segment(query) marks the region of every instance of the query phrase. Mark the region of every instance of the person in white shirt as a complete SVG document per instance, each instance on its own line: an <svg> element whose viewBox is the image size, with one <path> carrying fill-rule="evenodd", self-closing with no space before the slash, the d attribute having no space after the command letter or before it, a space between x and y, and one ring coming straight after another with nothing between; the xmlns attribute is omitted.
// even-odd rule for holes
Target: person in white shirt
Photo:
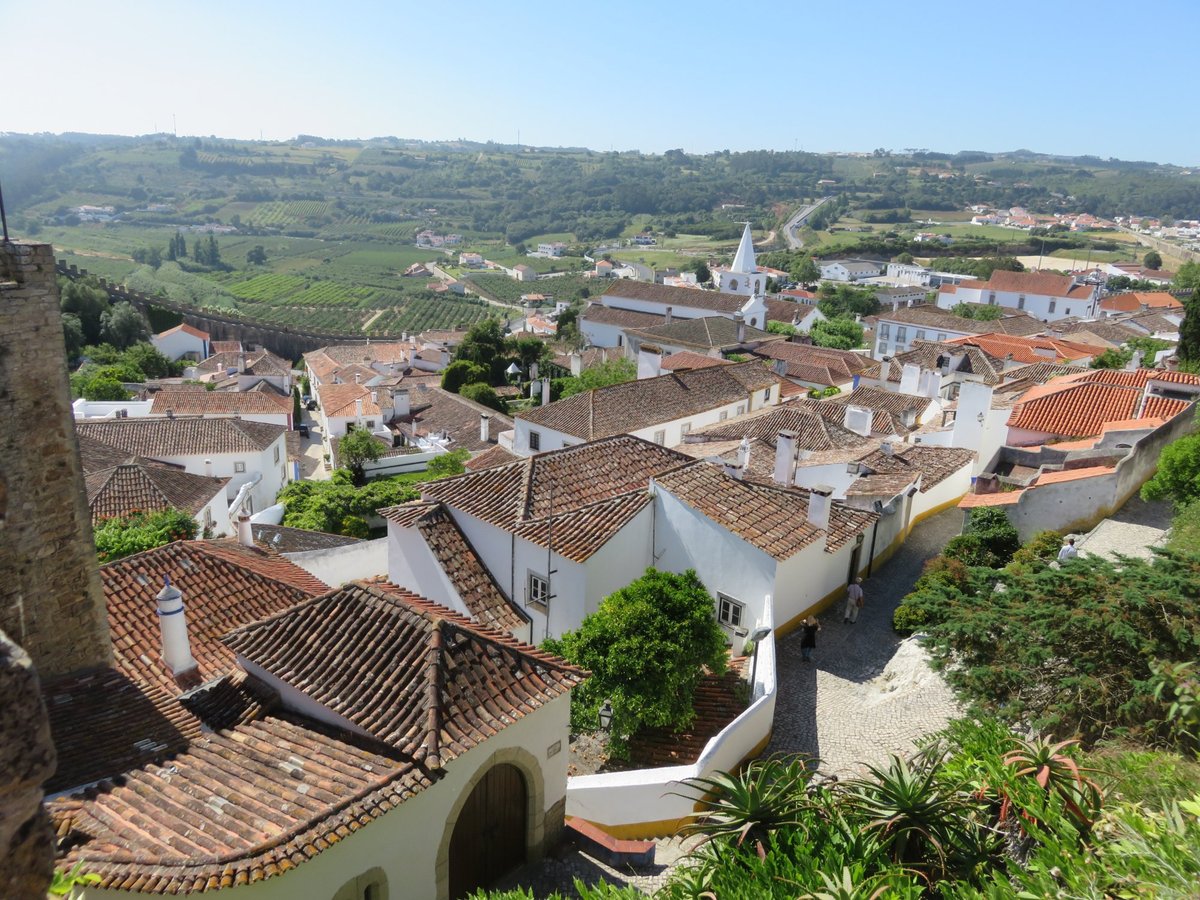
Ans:
<svg viewBox="0 0 1200 900"><path fill-rule="evenodd" d="M858 614L864 603L864 594L861 586L862 578L857 578L848 586L846 603L844 611L844 623L848 623L852 624L856 622Z"/></svg>
<svg viewBox="0 0 1200 900"><path fill-rule="evenodd" d="M1069 538L1066 544L1062 547L1057 559L1061 562L1077 558L1078 552L1075 546L1075 538Z"/></svg>

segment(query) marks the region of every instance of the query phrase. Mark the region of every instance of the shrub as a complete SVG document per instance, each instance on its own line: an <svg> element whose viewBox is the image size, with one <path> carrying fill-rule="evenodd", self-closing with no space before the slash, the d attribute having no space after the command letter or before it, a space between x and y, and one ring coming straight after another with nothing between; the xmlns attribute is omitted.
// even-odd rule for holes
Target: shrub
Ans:
<svg viewBox="0 0 1200 900"><path fill-rule="evenodd" d="M996 559L987 549L982 538L976 534L960 534L950 539L943 551L943 555L950 560L958 561L967 566L985 566L990 567L995 563Z"/></svg>
<svg viewBox="0 0 1200 900"><path fill-rule="evenodd" d="M482 382L475 382L463 386L459 392L461 396L502 413L507 413L507 404L496 392L492 387Z"/></svg>
<svg viewBox="0 0 1200 900"><path fill-rule="evenodd" d="M477 363L465 360L459 360L452 363L443 371L441 385L443 389L453 393L459 393L463 386L474 383L488 381L488 370Z"/></svg>
<svg viewBox="0 0 1200 900"><path fill-rule="evenodd" d="M98 559L102 563L115 560L178 540L187 540L196 537L199 525L187 512L172 508L151 512L134 512L125 517L115 517L104 520L95 528L94 535Z"/></svg>
<svg viewBox="0 0 1200 900"><path fill-rule="evenodd" d="M928 614L926 610L918 606L902 603L896 609L893 614L893 628L900 635L907 636L922 630L928 621Z"/></svg>

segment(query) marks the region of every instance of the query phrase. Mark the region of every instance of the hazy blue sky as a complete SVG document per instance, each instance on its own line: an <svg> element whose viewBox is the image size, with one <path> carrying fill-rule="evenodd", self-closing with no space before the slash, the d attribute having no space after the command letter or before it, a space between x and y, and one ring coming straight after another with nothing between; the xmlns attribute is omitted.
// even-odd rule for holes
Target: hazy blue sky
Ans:
<svg viewBox="0 0 1200 900"><path fill-rule="evenodd" d="M206 2L0 2L0 18L37 34L29 40L5 40L2 65L8 87L0 111L0 130L138 134L171 129L174 113L179 134L284 139L302 132L332 137L400 136L430 139L469 138L535 144L652 151L742 149L870 150L874 148L1017 149L1200 164L1196 37L1200 30L1199 0L1117 3L1110 0L963 0L792 2L442 2Z"/></svg>

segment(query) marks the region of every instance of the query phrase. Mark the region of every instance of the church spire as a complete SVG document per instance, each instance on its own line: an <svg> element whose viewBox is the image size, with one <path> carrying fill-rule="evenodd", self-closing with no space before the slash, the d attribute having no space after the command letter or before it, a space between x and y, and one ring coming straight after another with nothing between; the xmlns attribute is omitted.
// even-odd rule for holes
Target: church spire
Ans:
<svg viewBox="0 0 1200 900"><path fill-rule="evenodd" d="M736 273L748 275L756 272L756 263L751 232L750 223L746 222L740 244L732 264L730 271Z"/></svg>

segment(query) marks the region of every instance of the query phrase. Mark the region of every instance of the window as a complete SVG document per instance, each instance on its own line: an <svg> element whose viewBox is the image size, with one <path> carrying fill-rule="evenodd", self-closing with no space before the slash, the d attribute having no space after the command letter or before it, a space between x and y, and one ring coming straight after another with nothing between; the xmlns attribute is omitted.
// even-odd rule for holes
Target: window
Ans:
<svg viewBox="0 0 1200 900"><path fill-rule="evenodd" d="M1050 300L1048 309L1049 313L1054 313L1056 308L1056 300Z"/></svg>
<svg viewBox="0 0 1200 900"><path fill-rule="evenodd" d="M381 868L376 867L369 870L364 874L351 879L344 884L333 896L333 900L388 900L388 886L386 874Z"/></svg>
<svg viewBox="0 0 1200 900"><path fill-rule="evenodd" d="M887 343L881 341L878 346L877 352L879 356L883 356L887 354L888 350L888 346Z"/></svg>
<svg viewBox="0 0 1200 900"><path fill-rule="evenodd" d="M907 331L906 326L898 326L896 332L896 340L897 344L901 344L905 342L907 338Z"/></svg>
<svg viewBox="0 0 1200 900"><path fill-rule="evenodd" d="M736 279L731 279L730 284L730 291L737 291L738 283Z"/></svg>
<svg viewBox="0 0 1200 900"><path fill-rule="evenodd" d="M547 578L530 571L527 580L527 592L526 599L527 605L538 607L544 610L547 606L549 595L549 582Z"/></svg>
<svg viewBox="0 0 1200 900"><path fill-rule="evenodd" d="M240 474L245 473L246 469L246 466L244 462L234 462L234 469L235 473Z"/></svg>
<svg viewBox="0 0 1200 900"><path fill-rule="evenodd" d="M276 444L274 448L274 462L279 464L280 458L280 447Z"/></svg>
<svg viewBox="0 0 1200 900"><path fill-rule="evenodd" d="M664 429L654 431L653 442L659 445L665 445L665 441L666 433Z"/></svg>
<svg viewBox="0 0 1200 900"><path fill-rule="evenodd" d="M375 426L374 420L366 420L365 427L372 430Z"/></svg>
<svg viewBox="0 0 1200 900"><path fill-rule="evenodd" d="M990 292L988 301L989 305L996 305L996 296L995 292Z"/></svg>
<svg viewBox="0 0 1200 900"><path fill-rule="evenodd" d="M718 594L718 621L722 624L734 628L740 627L744 617L744 604L723 594Z"/></svg>
<svg viewBox="0 0 1200 900"><path fill-rule="evenodd" d="M942 342L946 341L946 337L947 337L945 333L938 333L937 338L937 342Z"/></svg>
<svg viewBox="0 0 1200 900"><path fill-rule="evenodd" d="M890 339L890 324L885 322L879 324L878 334L881 339Z"/></svg>
<svg viewBox="0 0 1200 900"><path fill-rule="evenodd" d="M728 411L722 410L719 414L719 421L726 421L728 417Z"/></svg>
<svg viewBox="0 0 1200 900"><path fill-rule="evenodd" d="M530 430L528 439L530 451L536 451L540 450L540 432Z"/></svg>
<svg viewBox="0 0 1200 900"><path fill-rule="evenodd" d="M771 388L766 388L763 393L763 397L762 399L764 403L769 402L771 395Z"/></svg>
<svg viewBox="0 0 1200 900"><path fill-rule="evenodd" d="M922 340L922 341L926 339L926 332L923 330L918 330L915 335L915 340Z"/></svg>
<svg viewBox="0 0 1200 900"><path fill-rule="evenodd" d="M736 415L743 415L746 410L745 404L739 404L736 408Z"/></svg>
<svg viewBox="0 0 1200 900"><path fill-rule="evenodd" d="M681 425L681 435L686 435L690 433L692 427L690 422L686 422Z"/></svg>
<svg viewBox="0 0 1200 900"><path fill-rule="evenodd" d="M1018 304L1017 308L1021 310L1025 309L1025 305L1026 299L1024 295L1019 295L1018 300Z"/></svg>

